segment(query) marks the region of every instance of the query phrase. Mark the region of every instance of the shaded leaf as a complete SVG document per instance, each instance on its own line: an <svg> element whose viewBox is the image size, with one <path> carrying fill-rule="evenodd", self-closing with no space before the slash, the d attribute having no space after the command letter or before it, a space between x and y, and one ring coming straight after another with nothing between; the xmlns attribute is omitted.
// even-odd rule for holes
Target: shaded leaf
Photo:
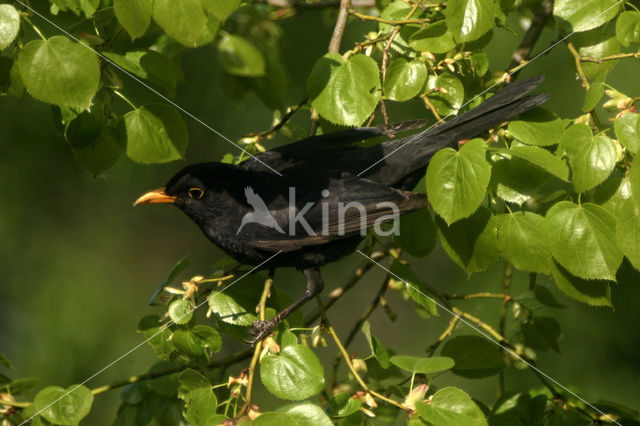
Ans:
<svg viewBox="0 0 640 426"><path fill-rule="evenodd" d="M401 216L400 221L400 229L399 234L394 237L395 243L413 257L424 257L431 253L435 247L437 240L437 236L434 222L428 209L421 209Z"/></svg>
<svg viewBox="0 0 640 426"><path fill-rule="evenodd" d="M252 43L248 40L242 37L234 35L224 35L217 45L218 55L223 66L228 74L245 77L259 77L265 74L266 63L263 53Z"/></svg>
<svg viewBox="0 0 640 426"><path fill-rule="evenodd" d="M634 200L628 199L624 203L620 216L618 216L618 221L616 229L616 236L620 248L635 268L640 270L640 208L639 203L634 202Z"/></svg>
<svg viewBox="0 0 640 426"><path fill-rule="evenodd" d="M206 377L192 369L186 369L178 375L178 380L180 384L178 396L185 401L185 409L184 416L186 420L192 424L203 425L211 425L215 424L212 420L216 417L217 399L213 391L213 387Z"/></svg>
<svg viewBox="0 0 640 426"><path fill-rule="evenodd" d="M365 321L362 325L361 330L366 338L373 356L377 359L381 367L385 369L390 366L389 361L389 355L387 351L381 343L376 337L371 334L370 325L368 321Z"/></svg>
<svg viewBox="0 0 640 426"><path fill-rule="evenodd" d="M442 356L452 358L455 362L452 372L463 377L472 378L480 378L493 376L503 370L505 366L504 359L500 346L484 337L469 335L462 335L447 340L441 352Z"/></svg>
<svg viewBox="0 0 640 426"><path fill-rule="evenodd" d="M329 405L330 413L333 417L346 417L358 411L362 404L362 400L353 398L349 393L345 392L341 392L332 396L329 401Z"/></svg>
<svg viewBox="0 0 640 426"><path fill-rule="evenodd" d="M207 25L208 20L200 0L182 0L178 1L170 0L155 0L153 4L153 17L157 24L173 39L186 46L195 47L201 34Z"/></svg>
<svg viewBox="0 0 640 426"><path fill-rule="evenodd" d="M588 280L577 277L569 272L554 261L552 268L552 276L558 288L566 295L574 299L592 306L605 306L612 307L610 285L610 281L602 280Z"/></svg>
<svg viewBox="0 0 640 426"><path fill-rule="evenodd" d="M399 355L395 355L390 358L391 363L402 369L413 373L428 374L449 370L454 367L455 362L452 358L444 357L433 357L425 358Z"/></svg>
<svg viewBox="0 0 640 426"><path fill-rule="evenodd" d="M216 18L221 21L223 21L230 15L240 6L241 0L202 0L202 4L206 11L213 15Z"/></svg>
<svg viewBox="0 0 640 426"><path fill-rule="evenodd" d="M549 317L534 317L525 323L521 324L521 330L523 334L526 345L536 350L545 351L550 348L558 352L560 352L558 341L561 336L560 326L557 321Z"/></svg>
<svg viewBox="0 0 640 426"><path fill-rule="evenodd" d="M585 99L582 111L586 113L594 109L603 97L605 88L603 82L594 82L586 92Z"/></svg>
<svg viewBox="0 0 640 426"><path fill-rule="evenodd" d="M143 35L146 31L151 21L153 9L153 0L114 0L113 5L115 14L118 20L133 40Z"/></svg>
<svg viewBox="0 0 640 426"><path fill-rule="evenodd" d="M166 56L160 53L149 50L133 50L125 53L125 56L110 52L104 52L103 54L117 65L139 77L140 77L161 88L168 89L171 94L176 88L177 73L175 67Z"/></svg>
<svg viewBox="0 0 640 426"><path fill-rule="evenodd" d="M391 265L390 270L394 276L399 278L404 281L406 291L411 299L425 310L424 312L429 315L437 315L437 306L433 298L427 296L418 276L406 265L401 262L397 261Z"/></svg>
<svg viewBox="0 0 640 426"><path fill-rule="evenodd" d="M534 293L536 300L545 306L555 308L564 308L565 306L556 300L556 299L548 288L539 284L537 284L534 289Z"/></svg>
<svg viewBox="0 0 640 426"><path fill-rule="evenodd" d="M189 255L186 255L176 263L170 272L164 280L157 286L152 295L150 299L149 304L150 305L154 302L158 295L160 295L166 286L170 284L177 278L179 274L183 272L191 263Z"/></svg>

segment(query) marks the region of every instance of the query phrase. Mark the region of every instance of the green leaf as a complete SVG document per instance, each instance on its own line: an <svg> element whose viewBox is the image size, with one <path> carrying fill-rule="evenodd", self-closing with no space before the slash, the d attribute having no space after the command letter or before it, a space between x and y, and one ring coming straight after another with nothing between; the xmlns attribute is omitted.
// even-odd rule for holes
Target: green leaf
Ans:
<svg viewBox="0 0 640 426"><path fill-rule="evenodd" d="M406 101L418 95L426 80L427 74L427 69L423 62L417 61L408 62L405 58L398 58L391 61L387 71L384 87L385 95L390 99L396 101Z"/></svg>
<svg viewBox="0 0 640 426"><path fill-rule="evenodd" d="M564 308L565 306L556 300L554 296L548 288L539 284L537 284L534 289L534 293L536 300L545 306L553 308Z"/></svg>
<svg viewBox="0 0 640 426"><path fill-rule="evenodd" d="M482 411L471 398L471 397L461 390L453 387L447 387L436 392L433 396L430 404L419 402L416 403L416 411L418 416L435 426L457 426L461 425L470 426L488 426L487 421Z"/></svg>
<svg viewBox="0 0 640 426"><path fill-rule="evenodd" d="M386 7L382 9L382 13L380 14L381 18L389 20L399 20L404 19L408 15L411 10L411 6L407 3L403 1L393 1ZM380 23L379 27L381 34L387 34L394 30L394 26L389 24L384 23Z"/></svg>
<svg viewBox="0 0 640 426"><path fill-rule="evenodd" d="M495 2L492 0L449 0L445 11L447 27L458 42L467 42L476 40L493 28L496 11Z"/></svg>
<svg viewBox="0 0 640 426"><path fill-rule="evenodd" d="M5 389L2 391L10 394L14 396L28 394L32 392L40 382L40 378L22 378L0 386L0 389Z"/></svg>
<svg viewBox="0 0 640 426"><path fill-rule="evenodd" d="M142 78L159 87L168 89L171 94L175 90L177 78L177 72L175 67L166 56L160 53L148 50L135 50L126 52L124 56L110 52L104 52L103 54L118 66Z"/></svg>
<svg viewBox="0 0 640 426"><path fill-rule="evenodd" d="M563 267L576 276L587 279L606 279L615 280L615 274L622 261L623 255L617 245L615 237L616 218L603 207L588 203L578 205L568 201L562 201L555 204L547 213L545 220L546 227L553 256Z"/></svg>
<svg viewBox="0 0 640 426"><path fill-rule="evenodd" d="M509 426L518 425L523 426L544 424L544 419L547 402L547 395L537 395L534 399L526 392L517 392L513 391L506 393L498 399L494 405L493 414L490 419L491 426Z"/></svg>
<svg viewBox="0 0 640 426"><path fill-rule="evenodd" d="M508 126L508 130L514 137L520 141L530 145L547 146L557 144L562 136L564 131L564 126L562 122L555 113L538 107L537 109L521 114L518 119L511 121Z"/></svg>
<svg viewBox="0 0 640 426"><path fill-rule="evenodd" d="M216 416L217 400L211 384L208 379L198 372L192 369L186 369L178 375L178 380L180 384L178 396L185 401L186 412L184 414L185 419L191 424L204 425L213 425L212 418Z"/></svg>
<svg viewBox="0 0 640 426"><path fill-rule="evenodd" d="M19 33L20 25L20 17L18 12L15 7L9 4L0 4L0 51L10 45Z"/></svg>
<svg viewBox="0 0 640 426"><path fill-rule="evenodd" d="M549 273L551 269L552 255L548 244L549 240L544 217L530 212L520 212L513 214L499 215L498 228L498 247L504 258L520 270L534 272Z"/></svg>
<svg viewBox="0 0 640 426"><path fill-rule="evenodd" d="M436 54L445 53L454 48L456 44L452 33L447 29L447 25L445 21L437 21L439 22L432 23L417 31L410 37L410 46L417 51L430 52Z"/></svg>
<svg viewBox="0 0 640 426"><path fill-rule="evenodd" d="M109 127L105 127L103 121L102 104L93 105L90 112L85 111L74 118L67 126L65 132L65 137L72 150L77 162L91 173L94 177L111 168L120 157L122 153L122 148L118 142L115 130Z"/></svg>
<svg viewBox="0 0 640 426"><path fill-rule="evenodd" d="M461 106L464 99L464 87L459 78L452 74L448 73L443 73L437 76L430 76L427 82L427 90L444 89L447 93L442 93L438 91L433 92L428 95L429 99L440 115L445 116L456 114Z"/></svg>
<svg viewBox="0 0 640 426"><path fill-rule="evenodd" d="M222 339L219 332L211 327L202 325L197 325L191 329L183 328L177 328L173 333L171 337L171 343L181 352L193 358L203 358L208 361L212 352L218 352L222 344Z"/></svg>
<svg viewBox="0 0 640 426"><path fill-rule="evenodd" d="M168 360L175 349L172 343L168 340L171 335L171 331L165 327L160 333L160 331L163 326L159 321L160 320L158 315L149 315L141 319L136 330L145 337L157 356L161 359Z"/></svg>
<svg viewBox="0 0 640 426"><path fill-rule="evenodd" d="M183 158L188 142L188 138L186 126L177 110L171 106L162 104L151 104L134 110L126 114L123 119L126 135L126 153L133 160L141 164L164 163Z"/></svg>
<svg viewBox="0 0 640 426"><path fill-rule="evenodd" d="M524 339L526 345L534 349L534 350L545 351L550 348L560 353L558 342L561 336L560 326L557 321L549 317L534 317L525 323L520 324Z"/></svg>
<svg viewBox="0 0 640 426"><path fill-rule="evenodd" d="M323 367L313 351L304 345L286 346L278 355L268 354L263 357L260 363L260 373L262 382L269 391L279 398L291 400L303 400L320 392L324 386Z"/></svg>
<svg viewBox="0 0 640 426"><path fill-rule="evenodd" d="M333 424L331 420L320 406L310 403L301 403L299 404L291 404L278 408L278 411L286 413L292 417L295 421L296 426L332 426Z"/></svg>
<svg viewBox="0 0 640 426"><path fill-rule="evenodd" d="M356 126L362 124L374 111L380 98L380 82L378 65L373 59L362 54L353 55L347 60L335 53L328 53L317 61L308 79L307 86L312 105L321 116L333 123L349 126Z"/></svg>
<svg viewBox="0 0 640 426"><path fill-rule="evenodd" d="M153 9L153 0L114 0L113 5L115 14L118 20L133 40L143 35L146 31L151 21Z"/></svg>
<svg viewBox="0 0 640 426"><path fill-rule="evenodd" d="M157 24L173 39L186 46L195 47L201 34L207 25L207 17L201 3L201 0L182 0L178 1L170 0L155 0L153 6L153 17Z"/></svg>
<svg viewBox="0 0 640 426"><path fill-rule="evenodd" d="M171 398L175 398L179 388L178 376L178 372L166 374L169 371L177 371L180 364L168 361L159 361L151 366L149 373L158 376L148 382L150 389L156 394ZM159 412L160 407L156 408ZM166 402L166 399L160 400Z"/></svg>
<svg viewBox="0 0 640 426"><path fill-rule="evenodd" d="M529 162L539 167L562 180L566 181L568 180L569 172L567 165L560 159L545 149L534 146L518 145L514 143L509 151L511 155Z"/></svg>
<svg viewBox="0 0 640 426"><path fill-rule="evenodd" d="M505 366L503 354L499 346L493 342L484 337L469 335L463 335L447 340L441 352L441 355L452 358L455 362L452 372L463 377L472 378L481 378L493 376L503 370Z"/></svg>
<svg viewBox="0 0 640 426"><path fill-rule="evenodd" d="M64 36L55 36L45 40L33 40L26 45L20 54L18 62L21 77L28 92L35 98L48 103L82 109L88 109L92 99L99 87L100 69L97 56L87 46L73 42Z"/></svg>
<svg viewBox="0 0 640 426"><path fill-rule="evenodd" d="M205 10L211 14L220 21L223 21L230 15L240 6L241 0L202 0L202 3Z"/></svg>
<svg viewBox="0 0 640 426"><path fill-rule="evenodd" d="M228 73L233 75L245 77L259 77L264 75L266 66L264 55L256 46L246 39L235 35L225 35L217 45L219 58L223 66Z"/></svg>
<svg viewBox="0 0 640 426"><path fill-rule="evenodd" d="M583 0L579 1L571 0L555 0L553 13L555 17L567 22L570 26L572 31L581 32L595 28L611 20L617 15L620 8L620 2L617 0Z"/></svg>
<svg viewBox="0 0 640 426"><path fill-rule="evenodd" d="M189 255L186 255L176 263L166 278L157 286L152 295L149 302L149 305L152 305L156 298L161 294L165 287L173 282L177 278L179 274L183 272L191 263Z"/></svg>
<svg viewBox="0 0 640 426"><path fill-rule="evenodd" d="M253 421L252 420L251 425L260 426L270 426L293 425L297 425L295 418L287 413L281 412L267 412L263 413Z"/></svg>
<svg viewBox="0 0 640 426"><path fill-rule="evenodd" d="M406 291L411 299L425 310L424 312L429 315L437 315L437 306L433 298L427 296L418 276L406 265L398 261L396 261L391 265L390 270L393 275L398 277L404 282Z"/></svg>
<svg viewBox="0 0 640 426"><path fill-rule="evenodd" d="M558 288L566 295L574 299L592 306L605 306L612 307L611 299L610 282L605 280L587 280L574 276L561 266L554 262L552 266L552 276Z"/></svg>
<svg viewBox="0 0 640 426"><path fill-rule="evenodd" d="M255 308L258 302L260 296L258 292L259 288L255 289L247 285L243 288L236 287L232 287L222 292L215 292L209 297L208 301L210 309L223 321L229 324L244 326L249 326L258 318L255 314Z"/></svg>
<svg viewBox="0 0 640 426"><path fill-rule="evenodd" d="M387 351L381 343L376 337L371 335L370 325L368 321L365 321L362 325L361 330L365 336L369 345L372 354L378 361L381 367L384 369L388 368L390 366L389 359L389 355Z"/></svg>
<svg viewBox="0 0 640 426"><path fill-rule="evenodd" d="M436 219L437 230L443 247L447 253L468 275L485 270L496 262L500 257L497 240L497 219L486 208L481 207L473 216L448 226L440 217Z"/></svg>
<svg viewBox="0 0 640 426"><path fill-rule="evenodd" d="M624 11L619 16L616 22L616 36L618 40L623 46L627 47L632 43L640 42L640 12L636 11Z"/></svg>
<svg viewBox="0 0 640 426"><path fill-rule="evenodd" d="M569 159L573 173L572 178L575 190L578 192L585 192L605 181L609 176L615 167L617 155L615 145L611 139L603 135L586 138L563 138L562 145Z"/></svg>
<svg viewBox="0 0 640 426"><path fill-rule="evenodd" d="M487 144L481 139L473 139L465 144L459 151L449 148L442 149L433 156L428 165L426 176L426 185L428 197L436 212L449 224L455 222L460 219L468 217L477 210L485 196L491 173L491 165L486 158Z"/></svg>
<svg viewBox="0 0 640 426"><path fill-rule="evenodd" d="M590 87L586 93L582 111L586 113L593 110L601 100L605 92L604 82L594 82Z"/></svg>
<svg viewBox="0 0 640 426"><path fill-rule="evenodd" d="M329 405L330 413L333 417L346 417L358 411L362 404L362 400L353 398L348 392L342 392L332 396L329 401Z"/></svg>
<svg viewBox="0 0 640 426"><path fill-rule="evenodd" d="M631 169L629 173L629 180L632 197L636 205L640 205L640 160L636 161L634 160L631 165Z"/></svg>
<svg viewBox="0 0 640 426"><path fill-rule="evenodd" d="M515 157L509 158L498 157L494 162L492 169L492 174L490 184L490 191L495 191L496 195L505 201L521 205L526 202L534 199L542 185L547 181L549 175L538 167L527 161Z"/></svg>
<svg viewBox="0 0 640 426"><path fill-rule="evenodd" d="M172 302L169 306L168 311L170 317L173 322L177 324L184 324L188 323L191 319L193 314L192 305L188 300L184 299L177 299Z"/></svg>
<svg viewBox="0 0 640 426"><path fill-rule="evenodd" d="M618 217L621 213L625 200L631 197L631 192L630 179L627 177L623 177L622 173L614 172L614 174L602 184L595 188L593 202L600 205L609 211L615 216Z"/></svg>
<svg viewBox="0 0 640 426"><path fill-rule="evenodd" d="M428 209L421 209L401 216L399 234L394 237L395 243L410 255L419 258L424 257L433 251L437 242L437 236L434 222Z"/></svg>
<svg viewBox="0 0 640 426"><path fill-rule="evenodd" d="M0 366L5 367L9 369L13 369L12 363L11 363L9 359L4 356L4 355L0 353Z"/></svg>
<svg viewBox="0 0 640 426"><path fill-rule="evenodd" d="M486 53L482 52L473 52L469 58L471 66L478 77L482 77L486 74L489 69L489 59Z"/></svg>
<svg viewBox="0 0 640 426"><path fill-rule="evenodd" d="M52 423L60 425L77 425L90 411L93 401L94 396L88 388L80 385L72 385L66 390L58 386L50 386L43 389L35 396L34 403L35 407L42 417Z"/></svg>
<svg viewBox="0 0 640 426"><path fill-rule="evenodd" d="M613 55L619 53L621 48L620 44L614 35L609 34L609 32L598 29L593 30L577 34L572 38L575 46L581 56L586 56L598 58ZM587 62L582 62L582 67L586 77L591 80L605 81L606 73L617 64L617 60L612 61L605 61L601 63Z"/></svg>
<svg viewBox="0 0 640 426"><path fill-rule="evenodd" d="M55 7L61 11L71 11L77 15L83 12L87 18L91 17L96 10L99 4L100 0L52 0L51 3L53 3L51 7L52 13L57 14L57 11L53 11Z"/></svg>
<svg viewBox="0 0 640 426"><path fill-rule="evenodd" d="M634 200L628 199L624 203L620 216L618 216L618 221L616 229L616 235L618 244L620 248L635 268L640 270L640 206Z"/></svg>
<svg viewBox="0 0 640 426"><path fill-rule="evenodd" d="M391 363L402 369L409 371L413 373L428 374L449 370L454 367L455 363L452 358L444 357L435 357L425 358L409 356L395 355L390 358Z"/></svg>
<svg viewBox="0 0 640 426"><path fill-rule="evenodd" d="M640 114L627 112L615 121L614 126L616 136L621 144L635 155L640 149Z"/></svg>

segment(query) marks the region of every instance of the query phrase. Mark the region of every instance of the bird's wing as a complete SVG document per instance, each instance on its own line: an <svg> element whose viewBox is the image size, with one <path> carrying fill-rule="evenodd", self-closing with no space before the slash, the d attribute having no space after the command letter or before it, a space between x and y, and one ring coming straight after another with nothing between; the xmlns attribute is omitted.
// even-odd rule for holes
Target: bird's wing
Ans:
<svg viewBox="0 0 640 426"><path fill-rule="evenodd" d="M302 160L308 160L312 157L361 141L380 136L391 136L401 132L419 129L425 126L428 121L421 119L377 126L356 128L309 137L293 143L274 148L254 156L239 164L244 170L268 171L263 162L277 170L281 170L295 166Z"/></svg>
<svg viewBox="0 0 640 426"><path fill-rule="evenodd" d="M330 184L328 197L306 198L297 203L296 210L292 214L288 208L270 212L287 232L287 236L276 234L271 230L265 229L258 233L250 243L253 247L267 251L292 251L325 244L333 240L363 234L379 220L391 218L395 214L399 215L428 206L426 195L391 188L365 179L361 179L345 173L338 179L334 179ZM301 212L305 205L311 205L302 217L313 231L311 234L300 222L292 224L291 216ZM301 194L314 192L298 188Z"/></svg>

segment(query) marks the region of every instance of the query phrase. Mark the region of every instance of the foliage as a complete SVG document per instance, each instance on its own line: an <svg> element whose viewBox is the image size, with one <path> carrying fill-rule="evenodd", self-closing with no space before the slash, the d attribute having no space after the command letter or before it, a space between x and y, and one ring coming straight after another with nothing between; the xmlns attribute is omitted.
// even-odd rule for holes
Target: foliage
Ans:
<svg viewBox="0 0 640 426"><path fill-rule="evenodd" d="M294 299L279 289L256 311L264 276L243 277L241 271L190 279L180 288L170 287L189 263L185 257L151 297L166 303L166 315L143 317L137 329L161 360L123 388L116 424L216 424L242 415L258 424L367 424L370 417L434 425L541 424L587 424L596 420L637 421L638 413L613 404L588 405L571 392L542 380L545 389L504 392L490 409L457 387L431 387L432 377L445 371L466 378L503 378L504 370L530 366L539 352L560 351L561 325L538 308L560 309L566 306L547 288L536 283L537 274L550 275L563 295L589 305L612 307L611 292L623 261L640 268L640 165L635 164L640 145L639 93L623 93L607 83L608 74L620 60L638 60L640 37L640 14L632 2L556 0L548 27L560 37L568 35L565 49L577 66L560 72L576 73L585 90L583 116L563 117L539 107L482 137L464 142L459 149L445 148L434 155L419 190L427 193L433 209L407 215L394 242L369 240L364 252L371 254L379 248L393 263L371 308L355 326L352 336L361 330L372 354L361 359L341 356L350 373L332 380L314 348L325 345L328 334L341 350L353 340L342 343L326 316L319 325L294 313L253 353L249 350L227 358L217 354L230 345L223 336L242 342L248 326L261 315L271 317ZM376 1L374 6L347 12L371 24L353 47L320 56L306 79L309 99L304 108L286 107L287 71L280 59L282 42L292 43L281 22L316 1L290 2L223 0L50 0L46 11L17 3L0 3L0 93L19 98L25 91L37 101L51 104L53 117L79 164L95 177L109 170L123 154L139 164L158 164L183 158L190 140L180 107L172 101L178 85L185 84L180 57L195 48L214 45L229 101L240 101L253 91L280 121L274 128L242 139L246 153L258 153L275 131L296 138L304 136L286 120L296 111L312 109L311 117L321 132L388 119L388 112L404 102L421 101L434 124L482 102L496 85L514 78L515 69L498 70L482 51L497 28L508 28L507 17L530 20L545 7L536 1L452 0L442 2ZM2 373L0 381L4 419L15 424L34 416L33 424L77 424L90 412L95 396L124 384L99 388L46 386L28 402L15 402L37 386L36 379L11 379ZM419 356L395 353L375 336L367 319L389 290L401 293L427 322L432 316L454 314L448 329ZM403 254L426 257L439 241L451 259L471 277L503 259L507 264L503 294L444 295L422 281ZM457 307L456 298L501 299L501 327L497 328ZM281 403L272 411L261 410L250 398L256 377ZM513 267L532 276L529 293L511 296L508 286ZM50 27L36 26L40 15L65 23L63 35ZM252 365L236 377L228 377L227 369L252 357ZM484 336L454 333L461 321L472 326ZM138 103L134 86L141 84L155 94ZM193 312L205 303L212 321ZM253 282L225 290L235 278ZM226 162L240 162L244 154L224 156ZM0 354L0 368L11 369L11 363Z"/></svg>

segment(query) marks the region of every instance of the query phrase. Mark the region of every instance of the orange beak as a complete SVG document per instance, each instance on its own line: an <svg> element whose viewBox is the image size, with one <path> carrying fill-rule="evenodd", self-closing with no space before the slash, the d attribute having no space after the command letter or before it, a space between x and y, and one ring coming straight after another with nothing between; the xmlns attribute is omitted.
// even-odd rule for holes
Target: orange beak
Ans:
<svg viewBox="0 0 640 426"><path fill-rule="evenodd" d="M146 193L141 196L134 202L134 206L146 204L165 203L174 203L177 197L168 195L165 191L165 187L163 187L158 189L150 191Z"/></svg>

